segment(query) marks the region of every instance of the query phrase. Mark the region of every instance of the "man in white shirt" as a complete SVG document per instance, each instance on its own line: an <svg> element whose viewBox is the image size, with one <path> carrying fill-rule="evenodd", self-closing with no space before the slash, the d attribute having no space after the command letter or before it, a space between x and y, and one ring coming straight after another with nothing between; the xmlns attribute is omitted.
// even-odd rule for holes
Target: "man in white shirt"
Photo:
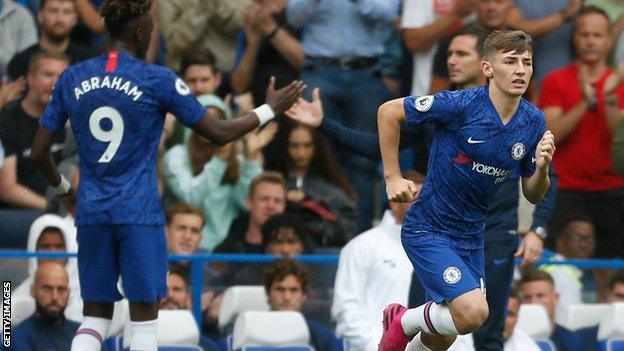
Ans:
<svg viewBox="0 0 624 351"><path fill-rule="evenodd" d="M355 237L341 250L334 290L334 298L331 313L337 324L336 335L348 339L352 351L376 351L382 334L381 312L391 302L407 304L409 290L413 268L402 247L401 240L401 226L406 211L410 204L390 202L390 210L386 211L379 225ZM418 185L422 185L423 176L413 171L407 171L404 177L413 181Z"/></svg>
<svg viewBox="0 0 624 351"><path fill-rule="evenodd" d="M561 313L561 310L568 306L583 303L591 303L596 302L595 291L595 282L590 270L584 271L572 265L544 265L539 268L549 273L552 277L555 283L555 289L560 296L559 302L556 309L556 314ZM589 259L593 257L596 245L595 228L593 223L590 218L579 215L570 215L564 224L556 240L556 253L551 260L556 261L560 261L566 259Z"/></svg>

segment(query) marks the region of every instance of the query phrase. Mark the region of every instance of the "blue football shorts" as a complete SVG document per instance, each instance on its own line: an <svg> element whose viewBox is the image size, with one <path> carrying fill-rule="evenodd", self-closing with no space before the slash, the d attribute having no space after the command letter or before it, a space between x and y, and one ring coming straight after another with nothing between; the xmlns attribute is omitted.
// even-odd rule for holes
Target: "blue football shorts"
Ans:
<svg viewBox="0 0 624 351"><path fill-rule="evenodd" d="M168 269L167 250L164 226L141 225L97 225L95 226L78 226L77 240L78 244L78 265L82 299L87 302L114 302L123 298L117 287L119 276L121 276L124 293L130 302L154 303L167 296L166 274Z"/></svg>
<svg viewBox="0 0 624 351"><path fill-rule="evenodd" d="M427 295L427 300L432 300L438 304L451 301L463 294L479 288L485 293L484 280L484 248L474 249L464 249L452 244L452 239L443 234L421 233L408 233L404 230L402 234L402 244Z"/></svg>

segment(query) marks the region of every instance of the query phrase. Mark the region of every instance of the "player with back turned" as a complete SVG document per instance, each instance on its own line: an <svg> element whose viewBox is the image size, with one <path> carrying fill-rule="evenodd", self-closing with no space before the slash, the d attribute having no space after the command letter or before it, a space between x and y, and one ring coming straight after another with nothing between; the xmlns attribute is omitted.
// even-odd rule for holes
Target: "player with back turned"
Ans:
<svg viewBox="0 0 624 351"><path fill-rule="evenodd" d="M380 107L378 118L380 144L388 197L391 201L412 202L418 190L413 183L401 177L398 160L399 131L401 123L415 124L430 122L435 124L435 135L430 153L428 173L423 187L406 216L402 233L402 243L427 294L427 303L410 310L397 304L388 305L383 314L384 333L379 346L380 351L404 351L406 344L418 333L409 350L447 350L457 335L469 333L479 328L487 318L488 308L484 294L484 242L485 220L491 198L502 183L522 177L522 189L526 198L533 203L540 201L549 187L548 169L555 149L552 132L545 130L545 120L542 112L521 97L526 90L533 71L532 64L533 48L530 36L519 30L492 33L485 42L482 69L489 82L487 86L466 90L441 92L434 95L391 100Z"/></svg>
<svg viewBox="0 0 624 351"><path fill-rule="evenodd" d="M77 144L80 161L80 184L77 195L76 224L78 228L78 262L85 317L72 342L72 351L100 350L102 339L106 336L113 313L113 303L123 297L116 287L120 274L126 296L130 302L131 350L151 351L157 349L157 331L158 301L167 295L166 279L167 259L164 221L157 184L157 152L166 112L171 112L183 123L214 143L221 146L255 129L290 107L305 88L302 82L296 81L276 92L272 78L267 93L267 103L241 118L224 121L214 118L197 102L181 79L168 69L143 62L153 27L150 0L106 0L100 11L110 38L109 53L68 68L60 77L53 92L51 101L40 120L40 126L33 146L32 159L67 207L73 208L74 194L67 181L59 173L50 155L50 149L55 135L63 129L68 118Z"/></svg>

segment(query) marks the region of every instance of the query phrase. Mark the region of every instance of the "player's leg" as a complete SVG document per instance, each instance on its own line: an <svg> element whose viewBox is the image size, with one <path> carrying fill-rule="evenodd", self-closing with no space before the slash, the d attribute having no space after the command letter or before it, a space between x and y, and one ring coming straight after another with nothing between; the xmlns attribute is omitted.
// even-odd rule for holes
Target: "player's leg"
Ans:
<svg viewBox="0 0 624 351"><path fill-rule="evenodd" d="M408 310L398 305L392 305L384 311L384 335L380 344L380 351L392 351L405 348L405 344L415 335L421 332L431 335L420 339L423 343L424 350L440 347L441 351L449 347L445 345L452 341L455 335L470 333L482 325L488 314L487 304L481 291L476 272L470 265L468 255L461 257L451 246L448 238L440 235L419 235L417 236L403 236L403 245L428 295L431 299L421 306ZM451 301L448 305L444 301Z"/></svg>
<svg viewBox="0 0 624 351"><path fill-rule="evenodd" d="M113 303L123 298L116 287L119 275L118 254L116 250L114 229L108 226L80 226L78 230L77 240L78 244L78 264L81 293L84 303L83 311L84 319L77 331L71 346L71 351L99 351L103 340L107 335L113 313Z"/></svg>
<svg viewBox="0 0 624 351"><path fill-rule="evenodd" d="M130 328L132 336L130 350L153 351L157 350L157 332L158 302L167 295L166 279L167 269L167 257L165 233L163 226L126 225L121 227L120 266L124 290L130 302Z"/></svg>
<svg viewBox="0 0 624 351"><path fill-rule="evenodd" d="M518 245L517 240L514 239L509 242L486 243L485 254L486 260L485 271L487 291L486 298L490 312L488 317L483 326L473 333L474 346L476 350L493 351L503 351L503 332L509 294L513 277L514 261L513 256L517 249Z"/></svg>

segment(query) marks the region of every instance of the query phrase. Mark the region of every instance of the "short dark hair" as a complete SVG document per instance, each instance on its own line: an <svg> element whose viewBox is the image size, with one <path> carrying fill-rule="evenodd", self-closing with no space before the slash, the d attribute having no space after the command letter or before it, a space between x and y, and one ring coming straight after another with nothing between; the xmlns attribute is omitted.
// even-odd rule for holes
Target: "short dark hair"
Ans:
<svg viewBox="0 0 624 351"><path fill-rule="evenodd" d="M205 224L204 216L201 210L197 207L193 205L186 203L181 202L171 205L165 212L166 224L168 225L172 223L174 217L178 214L187 214L196 215L200 217L202 221L202 225Z"/></svg>
<svg viewBox="0 0 624 351"><path fill-rule="evenodd" d="M308 267L297 261L290 258L281 258L272 262L266 266L264 273L264 284L266 293L269 294L271 288L274 282L283 280L290 275L294 275L299 281L303 292L308 294L309 288L309 272Z"/></svg>
<svg viewBox="0 0 624 351"><path fill-rule="evenodd" d="M100 9L100 15L104 20L105 26L112 39L119 38L126 29L127 25L137 19L149 13L152 5L152 0L106 0L102 5Z"/></svg>
<svg viewBox="0 0 624 351"><path fill-rule="evenodd" d="M484 56L484 44L490 32L481 26L475 23L476 24L471 24L464 27L458 31L453 34L453 39L459 36L465 35L469 36L473 36L477 38L476 46L475 48L480 58Z"/></svg>
<svg viewBox="0 0 624 351"><path fill-rule="evenodd" d="M606 11L599 7L595 5L586 5L581 8L576 17L574 29L576 30L577 24L576 26L576 21L584 15L595 14L603 16L606 20L608 24L608 28L610 31L612 25L611 20L609 16Z"/></svg>
<svg viewBox="0 0 624 351"><path fill-rule="evenodd" d="M34 72L39 68L39 64L41 60L46 59L52 59L65 62L69 64L70 60L68 56L65 53L45 50L40 50L33 54L30 58L28 62L28 72Z"/></svg>
<svg viewBox="0 0 624 351"><path fill-rule="evenodd" d="M254 178L250 184L249 189L249 197L253 196L255 192L258 185L262 183L270 183L280 185L286 192L287 188L286 183L284 176L280 173L275 171L266 171Z"/></svg>
<svg viewBox="0 0 624 351"><path fill-rule="evenodd" d="M180 70L179 74L183 77L190 66L199 65L210 66L213 71L216 70L216 60L214 56L211 51L206 49L199 51L194 50L188 52L182 56L180 66Z"/></svg>
<svg viewBox="0 0 624 351"><path fill-rule="evenodd" d="M542 270L536 269L532 269L525 272L522 276L519 282L518 286L521 286L527 283L539 281L545 281L549 283L554 287L555 285L554 281L551 275L547 272Z"/></svg>
<svg viewBox="0 0 624 351"><path fill-rule="evenodd" d="M174 264L170 264L168 270L168 274L172 275L176 275L182 278L187 289L188 290L190 290L190 284L189 280L188 271L184 269L184 267L179 264L173 263Z"/></svg>
<svg viewBox="0 0 624 351"><path fill-rule="evenodd" d="M483 45L484 56L491 57L498 52L506 53L512 51L517 54L529 51L532 55L533 51L533 42L530 35L520 30L515 30L513 31L495 31L488 35Z"/></svg>
<svg viewBox="0 0 624 351"><path fill-rule="evenodd" d="M615 272L611 278L608 283L608 289L609 291L613 291L616 285L619 284L624 284L624 270L620 270Z"/></svg>
<svg viewBox="0 0 624 351"><path fill-rule="evenodd" d="M559 237L562 237L569 226L572 222L585 222L591 224L595 229L595 226L591 218L585 215L577 213L571 213L573 214L568 214L564 219L561 226L561 229L559 233Z"/></svg>

